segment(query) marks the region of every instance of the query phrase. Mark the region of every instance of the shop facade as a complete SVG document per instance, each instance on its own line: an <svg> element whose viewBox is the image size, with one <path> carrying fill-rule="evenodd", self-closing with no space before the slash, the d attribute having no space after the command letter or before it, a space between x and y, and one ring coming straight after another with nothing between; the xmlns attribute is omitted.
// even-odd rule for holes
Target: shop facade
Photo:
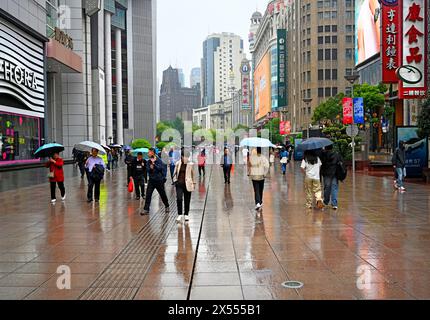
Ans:
<svg viewBox="0 0 430 320"><path fill-rule="evenodd" d="M38 162L40 160L34 158L34 152L44 143L44 125L46 102L46 83L45 48L46 38L27 26L18 21L4 11L0 9L0 166L24 163Z"/></svg>

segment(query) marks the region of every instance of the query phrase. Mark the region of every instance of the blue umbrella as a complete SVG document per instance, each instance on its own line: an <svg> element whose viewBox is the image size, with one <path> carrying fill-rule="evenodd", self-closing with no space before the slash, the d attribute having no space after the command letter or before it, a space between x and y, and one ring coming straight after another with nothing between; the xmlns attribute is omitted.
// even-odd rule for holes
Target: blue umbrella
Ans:
<svg viewBox="0 0 430 320"><path fill-rule="evenodd" d="M297 146L297 150L299 151L316 150L321 149L325 147L333 144L334 143L330 140L326 138L310 138L305 141Z"/></svg>
<svg viewBox="0 0 430 320"><path fill-rule="evenodd" d="M148 155L149 149L145 148L140 148L132 150L132 152L131 152L133 156L137 156L138 153L142 153L144 158L148 159Z"/></svg>
<svg viewBox="0 0 430 320"><path fill-rule="evenodd" d="M48 157L54 154L54 153L58 153L64 151L65 147L60 144L54 143L48 143L50 144L46 144L37 149L34 155L37 158L41 158Z"/></svg>
<svg viewBox="0 0 430 320"><path fill-rule="evenodd" d="M254 137L250 138L246 138L241 141L240 146L242 147L246 146L249 147L259 147L263 148L270 147L276 147L270 140L262 138Z"/></svg>

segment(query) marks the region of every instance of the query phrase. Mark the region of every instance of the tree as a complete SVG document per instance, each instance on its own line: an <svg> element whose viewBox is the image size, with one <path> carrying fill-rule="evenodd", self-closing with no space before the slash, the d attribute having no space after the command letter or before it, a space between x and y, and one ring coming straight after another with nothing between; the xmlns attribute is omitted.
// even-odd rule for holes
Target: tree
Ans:
<svg viewBox="0 0 430 320"><path fill-rule="evenodd" d="M314 111L312 119L315 122L322 122L329 121L334 122L338 117L342 115L343 109L342 104L342 100L345 94L341 93L333 97L331 97L325 101L320 104Z"/></svg>
<svg viewBox="0 0 430 320"><path fill-rule="evenodd" d="M270 132L270 138L272 143L276 144L280 144L284 142L284 138L281 134L280 136L280 120L279 118L275 118L270 120L264 125L264 129L269 130Z"/></svg>
<svg viewBox="0 0 430 320"><path fill-rule="evenodd" d="M232 130L235 132L239 130L249 131L249 127L246 126L241 124L239 124Z"/></svg>
<svg viewBox="0 0 430 320"><path fill-rule="evenodd" d="M152 146L148 140L141 138L140 139L136 139L132 142L131 146L133 149L144 148L151 148Z"/></svg>
<svg viewBox="0 0 430 320"><path fill-rule="evenodd" d="M323 134L328 138L333 141L334 145L334 149L340 153L343 159L348 160L352 160L352 149L351 145L353 139L346 134L346 128L348 127L341 124L334 124L330 126L323 129ZM361 140L360 136L355 138L356 148L359 147Z"/></svg>
<svg viewBox="0 0 430 320"><path fill-rule="evenodd" d="M378 116L382 107L384 107L385 103L385 94L387 91L387 87L382 83L378 85L374 86L364 83L365 84L355 85L354 88L354 97L362 97L363 99L366 116L372 122L379 122Z"/></svg>
<svg viewBox="0 0 430 320"><path fill-rule="evenodd" d="M417 123L419 136L423 139L427 137L428 139L430 136L430 100L426 100L422 107L421 111L418 117Z"/></svg>

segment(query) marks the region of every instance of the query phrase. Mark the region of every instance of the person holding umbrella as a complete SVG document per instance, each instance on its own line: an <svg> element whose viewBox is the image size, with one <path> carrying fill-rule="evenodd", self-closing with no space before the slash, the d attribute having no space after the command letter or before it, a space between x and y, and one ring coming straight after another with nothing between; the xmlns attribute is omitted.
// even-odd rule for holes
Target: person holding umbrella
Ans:
<svg viewBox="0 0 430 320"><path fill-rule="evenodd" d="M270 164L266 157L262 155L262 151L261 147L257 147L257 151L256 154L252 154L248 159L248 174L252 182L254 190L255 200L255 206L256 204L255 210L261 210L263 206L263 195L265 180L265 178L270 168Z"/></svg>
<svg viewBox="0 0 430 320"><path fill-rule="evenodd" d="M45 165L50 171L48 175L50 184L51 196L51 203L54 204L56 203L56 186L57 184L60 191L62 201L65 201L66 197L66 193L64 183L64 169L63 171L64 162L62 158L60 157L58 152L53 154L53 155Z"/></svg>
<svg viewBox="0 0 430 320"><path fill-rule="evenodd" d="M323 179L324 189L324 205L327 206L331 203L333 209L336 210L338 209L338 198L339 182L336 176L336 170L339 163L342 159L339 153L333 150L333 145L328 145L322 153L322 164L321 171Z"/></svg>
<svg viewBox="0 0 430 320"><path fill-rule="evenodd" d="M136 195L136 200L140 200L142 198L140 197L145 198L145 183L147 179L147 164L146 160L143 159L143 155L142 151L137 153L137 158L134 158L132 164L132 174L134 182Z"/></svg>
<svg viewBox="0 0 430 320"><path fill-rule="evenodd" d="M100 196L100 183L103 178L102 173L106 167L104 162L102 158L98 156L99 150L94 147L91 152L91 156L87 160L85 166L87 171L88 185L87 201L90 203L93 201L93 189L94 191L94 198L96 202L99 202Z"/></svg>

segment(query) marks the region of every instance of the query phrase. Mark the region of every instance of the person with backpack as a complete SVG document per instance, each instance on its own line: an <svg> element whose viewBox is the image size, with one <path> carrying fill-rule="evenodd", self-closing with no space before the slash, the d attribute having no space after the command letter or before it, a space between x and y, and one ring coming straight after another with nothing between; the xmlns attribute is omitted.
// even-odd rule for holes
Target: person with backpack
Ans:
<svg viewBox="0 0 430 320"><path fill-rule="evenodd" d="M58 153L54 153L54 154L45 165L50 171L48 175L50 184L51 196L51 203L54 204L56 203L56 185L58 185L61 193L62 201L65 201L66 197L66 193L64 185L64 169L63 171L64 162L62 158L60 157Z"/></svg>
<svg viewBox="0 0 430 320"><path fill-rule="evenodd" d="M334 210L338 210L338 199L339 181L337 177L339 163L342 161L340 154L333 150L333 145L329 145L331 146L327 146L322 154L322 164L321 171L323 180L324 188L324 205L329 206L331 200L331 205Z"/></svg>
<svg viewBox="0 0 430 320"><path fill-rule="evenodd" d="M404 186L404 178L406 175L406 153L405 142L400 140L398 148L397 147L395 151L392 158L392 163L394 168L396 172L397 179L394 187L402 192L404 192L407 190Z"/></svg>
<svg viewBox="0 0 430 320"><path fill-rule="evenodd" d="M94 191L94 196L95 202L99 202L100 198L100 184L103 179L104 175L104 171L106 168L105 164L102 158L98 156L98 149L92 149L91 155L87 160L85 166L87 172L88 186L87 200L89 203L93 202L93 189Z"/></svg>
<svg viewBox="0 0 430 320"><path fill-rule="evenodd" d="M140 200L142 198L140 197L145 198L145 183L147 179L147 170L146 166L147 166L146 160L143 159L143 153L140 152L137 154L137 158L134 159L132 163L132 174L134 182L135 189L136 195L136 200Z"/></svg>
<svg viewBox="0 0 430 320"><path fill-rule="evenodd" d="M150 207L153 193L156 189L159 194L164 205L165 205L166 213L170 212L169 201L166 194L165 187L167 172L167 165L163 163L161 159L157 157L155 149L151 148L148 153L149 159L147 163L148 182L146 199L144 209L141 213L141 215L145 215L149 214Z"/></svg>
<svg viewBox="0 0 430 320"><path fill-rule="evenodd" d="M324 205L323 206L322 192L320 178L320 169L322 165L321 161L314 150L306 150L304 156L301 166L301 170L305 173L305 184L306 202L306 206L309 210L313 208L313 202L314 198L315 198L318 209L322 209Z"/></svg>

